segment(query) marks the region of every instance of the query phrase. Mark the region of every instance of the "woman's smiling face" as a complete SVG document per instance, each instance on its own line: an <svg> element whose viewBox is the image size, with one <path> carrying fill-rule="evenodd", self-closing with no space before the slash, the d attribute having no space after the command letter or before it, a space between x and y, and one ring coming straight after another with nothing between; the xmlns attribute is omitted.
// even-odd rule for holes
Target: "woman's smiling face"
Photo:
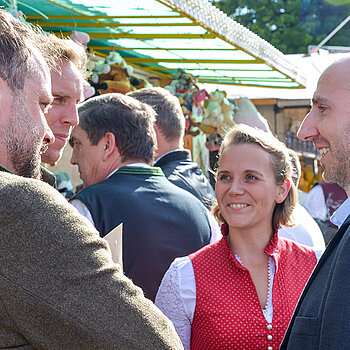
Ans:
<svg viewBox="0 0 350 350"><path fill-rule="evenodd" d="M281 185L276 184L275 177L269 153L258 145L254 144L243 143L229 146L222 154L217 176L216 195L221 214L231 228L244 230L254 228L268 229L272 231L272 217L274 208L277 203L283 202L288 193L285 189L285 184Z"/></svg>

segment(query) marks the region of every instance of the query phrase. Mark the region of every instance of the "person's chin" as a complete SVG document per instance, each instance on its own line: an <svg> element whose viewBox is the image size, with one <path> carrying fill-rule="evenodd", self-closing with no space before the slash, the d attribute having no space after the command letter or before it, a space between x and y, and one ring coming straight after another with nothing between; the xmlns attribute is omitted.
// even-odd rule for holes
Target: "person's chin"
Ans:
<svg viewBox="0 0 350 350"><path fill-rule="evenodd" d="M328 183L336 183L338 182L339 174L337 174L334 170L334 169L323 166L324 172L323 170L322 176L324 181Z"/></svg>
<svg viewBox="0 0 350 350"><path fill-rule="evenodd" d="M49 149L48 151L44 153L41 157L41 161L46 164L52 165L52 166L56 164L60 158L61 156L60 152L55 150L54 151Z"/></svg>

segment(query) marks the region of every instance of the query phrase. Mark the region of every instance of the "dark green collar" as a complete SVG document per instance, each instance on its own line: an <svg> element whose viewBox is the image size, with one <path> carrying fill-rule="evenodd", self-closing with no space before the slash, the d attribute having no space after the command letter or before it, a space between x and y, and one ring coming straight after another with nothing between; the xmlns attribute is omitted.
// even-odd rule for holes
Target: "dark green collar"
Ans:
<svg viewBox="0 0 350 350"><path fill-rule="evenodd" d="M125 174L144 175L148 175L165 176L161 168L159 167L138 167L128 166L124 166L120 168L112 175L117 174Z"/></svg>
<svg viewBox="0 0 350 350"><path fill-rule="evenodd" d="M12 174L12 172L5 168L0 165L0 171L6 172Z"/></svg>

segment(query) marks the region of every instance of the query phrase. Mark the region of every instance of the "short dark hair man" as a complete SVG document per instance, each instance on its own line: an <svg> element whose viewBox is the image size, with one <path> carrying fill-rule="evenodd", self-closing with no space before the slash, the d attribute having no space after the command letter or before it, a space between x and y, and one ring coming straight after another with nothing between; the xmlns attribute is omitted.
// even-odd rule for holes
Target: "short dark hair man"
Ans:
<svg viewBox="0 0 350 350"><path fill-rule="evenodd" d="M156 138L153 126L155 114L151 107L136 100L131 97L119 94L106 94L89 100L79 106L80 124L72 130L73 153L71 163L77 165L85 188L76 195L71 203L90 219L103 237L119 224L123 222L123 263L125 274L144 290L146 296L154 300L158 287L165 272L175 257L186 255L209 243L211 235L211 229L206 209L199 200L186 191L179 188L168 181L160 168L152 167L156 145Z"/></svg>
<svg viewBox="0 0 350 350"><path fill-rule="evenodd" d="M4 10L0 10L0 190L0 231L1 235L0 256L0 348L53 349L182 349L181 343L176 334L173 326L151 302L145 299L141 290L122 274L119 267L113 263L106 243L83 217L77 213L57 191L41 181L21 177L9 173L40 178L40 152L44 140L49 144L54 138L46 123L44 112L52 100L49 69L40 53L31 47L40 46L35 39L35 34Z"/></svg>
<svg viewBox="0 0 350 350"><path fill-rule="evenodd" d="M202 171L192 159L190 151L183 149L183 141L185 129L185 121L178 98L172 95L168 90L158 87L144 88L128 94L134 98L153 107L156 113L156 117L155 130L157 138L157 149L156 151L157 159L154 166L161 167L167 179L176 185L188 191L194 195L209 209L215 198L215 193L207 178L204 175Z"/></svg>
<svg viewBox="0 0 350 350"><path fill-rule="evenodd" d="M309 280L299 301L281 347L282 350L317 349L325 349L340 350L350 347L349 323L350 319L350 270L349 266L350 248L350 201L348 197L333 215L331 219L333 223L340 227L338 231L330 242ZM320 151L321 157L320 161L324 171L323 176L325 181L335 183L344 188L349 197L350 191L350 56L331 65L322 73L312 100L312 109L303 122L298 133L298 137L303 140L313 140L316 149Z"/></svg>

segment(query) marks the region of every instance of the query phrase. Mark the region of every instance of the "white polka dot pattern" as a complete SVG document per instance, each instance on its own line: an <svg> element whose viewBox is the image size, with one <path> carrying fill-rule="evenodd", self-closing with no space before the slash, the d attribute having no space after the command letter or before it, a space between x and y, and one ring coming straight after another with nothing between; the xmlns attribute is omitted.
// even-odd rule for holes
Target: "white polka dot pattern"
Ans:
<svg viewBox="0 0 350 350"><path fill-rule="evenodd" d="M271 324L267 323L263 315L256 290L248 270L237 261L228 244L226 237L190 255L194 270L196 285L196 305L191 334L191 350L242 349L247 350L252 349L278 349L281 343L299 297L317 261L314 251L308 247L300 245L287 239L278 238L277 232L274 237L264 251L274 258L276 268L272 292L273 308L273 320Z"/></svg>

